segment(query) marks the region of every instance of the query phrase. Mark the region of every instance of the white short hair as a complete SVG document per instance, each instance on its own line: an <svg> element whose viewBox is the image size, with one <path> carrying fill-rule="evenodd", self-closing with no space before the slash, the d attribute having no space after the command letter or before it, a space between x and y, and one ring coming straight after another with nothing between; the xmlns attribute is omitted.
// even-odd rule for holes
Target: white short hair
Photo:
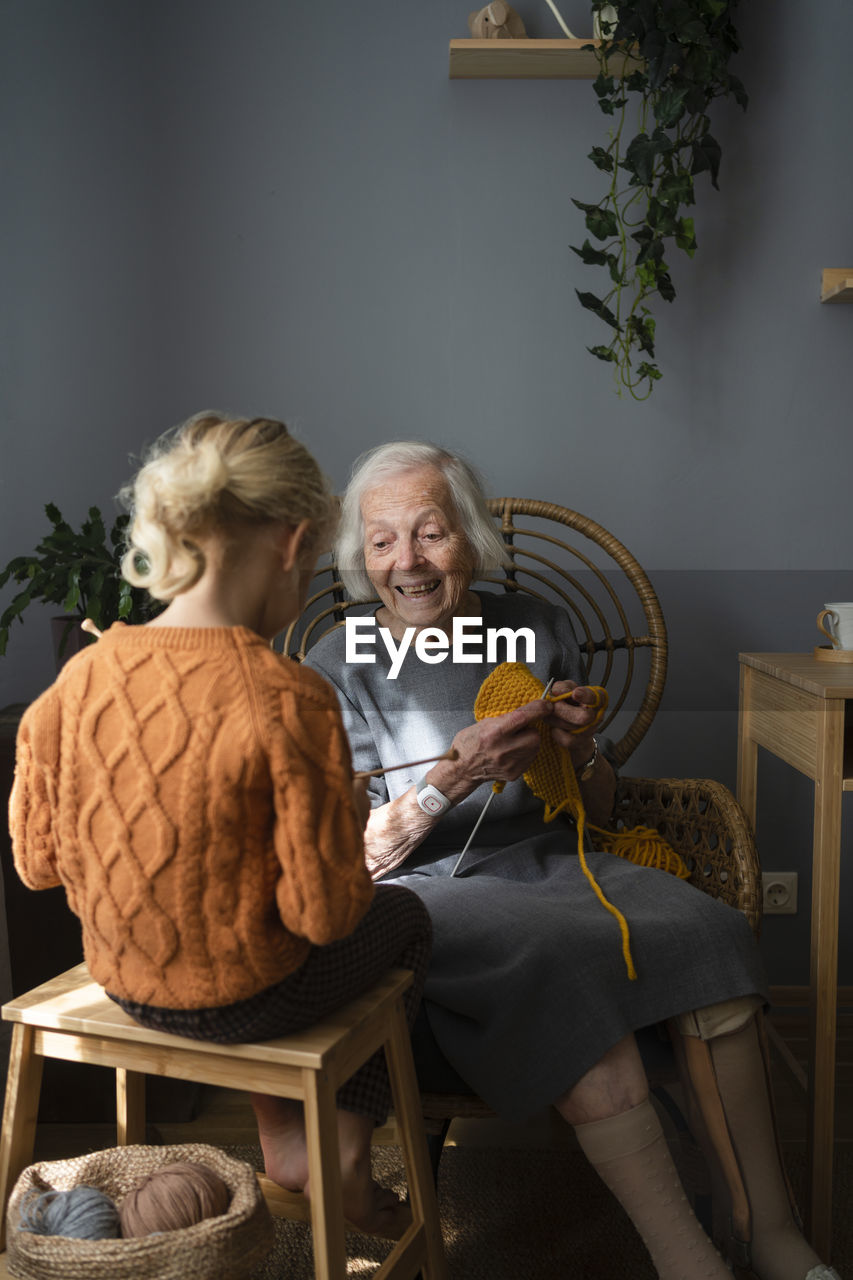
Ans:
<svg viewBox="0 0 853 1280"><path fill-rule="evenodd" d="M390 478L414 469L429 466L441 473L447 482L462 529L473 554L476 575L510 564L510 558L486 503L481 482L474 468L465 460L434 444L416 441L388 442L363 454L355 462L349 484L343 498L335 548L335 558L341 579L350 597L357 602L375 598L376 592L366 572L364 554L364 524L361 506L365 493Z"/></svg>

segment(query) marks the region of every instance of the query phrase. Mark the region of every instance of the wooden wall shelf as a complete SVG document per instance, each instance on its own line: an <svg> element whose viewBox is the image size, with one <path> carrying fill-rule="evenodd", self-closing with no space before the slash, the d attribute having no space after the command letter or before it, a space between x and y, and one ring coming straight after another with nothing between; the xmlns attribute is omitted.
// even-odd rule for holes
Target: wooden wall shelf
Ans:
<svg viewBox="0 0 853 1280"><path fill-rule="evenodd" d="M595 79L599 70L595 55L588 46L596 44L592 37L582 39L454 39L450 41L449 64L449 78L484 78L488 79L521 78ZM628 71L642 65L638 59L628 62Z"/></svg>
<svg viewBox="0 0 853 1280"><path fill-rule="evenodd" d="M832 269L824 269L822 273L822 279L821 302L844 302L853 303L853 268L836 268Z"/></svg>

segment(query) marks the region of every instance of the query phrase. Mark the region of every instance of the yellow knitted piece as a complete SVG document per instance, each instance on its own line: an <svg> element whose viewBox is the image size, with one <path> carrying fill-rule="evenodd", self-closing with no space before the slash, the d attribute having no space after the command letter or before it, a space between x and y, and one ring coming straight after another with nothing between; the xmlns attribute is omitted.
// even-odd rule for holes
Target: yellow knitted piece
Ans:
<svg viewBox="0 0 853 1280"><path fill-rule="evenodd" d="M542 745L531 767L523 776L533 793L545 803L544 822L550 822L561 812L567 809L575 819L578 833L578 855L583 871L600 902L618 921L622 938L622 948L629 979L637 976L630 950L630 938L628 924L621 912L607 900L587 864L584 853L584 832L587 826L595 832L603 849L641 865L663 869L685 879L689 877L689 871L679 856L654 829L640 826L632 830L614 833L587 823L579 786L569 753L552 741L550 725L541 721L537 726ZM542 698L544 686L524 663L504 663L497 667L482 684L475 702L474 713L477 720L507 713L526 703ZM570 732L587 733L601 722L607 707L607 693L603 687L589 686L596 697L592 705L596 712L595 720ZM547 701L559 701L572 697L570 692L555 697L549 694ZM494 790L503 790L503 784L495 783Z"/></svg>

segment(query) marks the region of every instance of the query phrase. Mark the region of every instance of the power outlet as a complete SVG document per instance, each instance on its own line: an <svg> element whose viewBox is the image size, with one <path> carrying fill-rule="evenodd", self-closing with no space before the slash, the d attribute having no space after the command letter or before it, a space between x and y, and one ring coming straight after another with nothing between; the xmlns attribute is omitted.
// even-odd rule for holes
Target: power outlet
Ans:
<svg viewBox="0 0 853 1280"><path fill-rule="evenodd" d="M791 872L762 872L763 910L765 914L795 914L797 910L797 873Z"/></svg>

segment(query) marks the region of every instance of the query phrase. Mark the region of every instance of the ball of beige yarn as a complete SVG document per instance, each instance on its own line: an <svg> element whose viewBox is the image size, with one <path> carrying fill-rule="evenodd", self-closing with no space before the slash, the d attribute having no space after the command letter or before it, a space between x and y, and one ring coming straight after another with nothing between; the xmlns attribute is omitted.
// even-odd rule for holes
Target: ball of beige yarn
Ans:
<svg viewBox="0 0 853 1280"><path fill-rule="evenodd" d="M180 1229L225 1212L230 1204L230 1191L219 1175L205 1165L186 1162L175 1162L151 1173L123 1199L118 1208L123 1238L136 1237Z"/></svg>

